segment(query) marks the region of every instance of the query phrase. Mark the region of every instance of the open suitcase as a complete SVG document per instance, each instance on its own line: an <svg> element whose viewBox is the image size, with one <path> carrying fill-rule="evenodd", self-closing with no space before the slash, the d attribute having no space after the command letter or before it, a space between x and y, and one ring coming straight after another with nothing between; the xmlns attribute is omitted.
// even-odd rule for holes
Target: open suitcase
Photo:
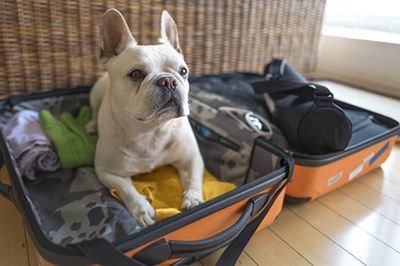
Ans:
<svg viewBox="0 0 400 266"><path fill-rule="evenodd" d="M230 243L226 253L221 258L221 265L233 264L238 257L245 244L254 232L271 224L279 213L282 207L285 191L294 167L293 159L286 153L255 134L251 134L253 146L249 150L253 158L246 158L247 166L242 165L237 188L196 207L161 221L145 229L141 229L125 209L97 180L91 167L81 167L40 175L36 181L29 181L23 177L14 158L12 149L2 134L1 141L1 164L7 168L11 186L1 183L0 187L1 195L12 201L20 212L25 224L36 247L46 264L75 265L83 265L97 263L105 265L150 265L162 263L180 265L195 261L217 249ZM48 92L16 95L0 101L0 121L4 126L17 111L48 109L57 117L62 111L76 115L80 107L88 103L88 88L79 88L72 90L59 90ZM213 139L204 138L198 142L208 148L202 149L203 157L207 157L207 151L221 144ZM196 132L204 131L201 121L197 120L193 123ZM237 151L241 152L240 142ZM206 166L210 160L205 160ZM213 173L217 178L219 173Z"/></svg>
<svg viewBox="0 0 400 266"><path fill-rule="evenodd" d="M295 168L292 179L287 187L285 201L296 204L315 199L367 173L380 166L388 157L395 143L400 130L400 126L397 121L379 114L334 99L332 94L325 88L319 85L310 83L296 71L286 64L285 59L275 59L265 67L264 76L251 73L234 73L193 77L191 83L191 89L201 96L205 91L229 98L238 103L244 108L256 112L268 120L274 120L285 137L289 140L289 144L285 146L272 140L272 144L290 152L295 160ZM326 121L325 113L319 117L312 117L312 123L304 122L311 112L315 110L316 106L323 110L333 108L339 112L340 118L336 124L332 121ZM331 144L338 149L329 150L317 145L327 140L319 137L320 134L327 134L323 129L321 125L328 126L331 131L337 130L336 134L342 138ZM308 143L300 137L300 123L306 124L304 134L307 139ZM273 113L268 105L272 96L276 105ZM301 141L307 145L310 152L304 151L299 143ZM348 123L343 128L337 129L343 123ZM267 99L262 93L269 93ZM282 117L273 117L280 113ZM213 98L207 96L203 98Z"/></svg>

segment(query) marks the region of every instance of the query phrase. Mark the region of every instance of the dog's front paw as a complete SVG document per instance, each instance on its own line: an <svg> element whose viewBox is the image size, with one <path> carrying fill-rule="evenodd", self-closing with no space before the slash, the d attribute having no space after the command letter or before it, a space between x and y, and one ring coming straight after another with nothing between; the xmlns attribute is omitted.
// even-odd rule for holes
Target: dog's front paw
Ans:
<svg viewBox="0 0 400 266"><path fill-rule="evenodd" d="M92 119L92 120L87 123L85 127L85 131L89 134L93 134L97 133L97 121Z"/></svg>
<svg viewBox="0 0 400 266"><path fill-rule="evenodd" d="M132 204L128 208L129 211L135 219L140 226L145 227L152 225L156 222L154 221L156 212L147 200L146 197L141 195L141 197L139 198Z"/></svg>
<svg viewBox="0 0 400 266"><path fill-rule="evenodd" d="M204 202L203 198L202 191L192 190L188 190L183 193L182 204L182 209L184 210L192 208Z"/></svg>

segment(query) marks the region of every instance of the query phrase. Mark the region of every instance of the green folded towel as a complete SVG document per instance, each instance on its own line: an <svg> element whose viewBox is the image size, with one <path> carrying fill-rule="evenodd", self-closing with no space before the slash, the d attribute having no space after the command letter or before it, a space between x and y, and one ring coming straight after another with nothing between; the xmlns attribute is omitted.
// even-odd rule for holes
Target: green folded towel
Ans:
<svg viewBox="0 0 400 266"><path fill-rule="evenodd" d="M94 164L94 160L96 145L98 139L98 135L91 135L85 132L85 125L91 120L91 110L89 106L83 106L80 110L79 115L75 118L69 113L65 112L61 114L60 119L55 118L48 110L43 110L39 112L39 116L40 122L46 134L52 141L55 145L62 164L62 168L66 169L86 165L90 166Z"/></svg>

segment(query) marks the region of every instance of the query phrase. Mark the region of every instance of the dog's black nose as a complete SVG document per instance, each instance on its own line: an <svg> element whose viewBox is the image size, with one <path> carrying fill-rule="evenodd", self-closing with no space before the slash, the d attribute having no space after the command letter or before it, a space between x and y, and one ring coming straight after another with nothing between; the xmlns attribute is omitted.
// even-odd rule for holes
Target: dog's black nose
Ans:
<svg viewBox="0 0 400 266"><path fill-rule="evenodd" d="M173 77L163 77L158 80L157 79L156 85L162 88L176 89L174 88L176 88L178 84L176 79Z"/></svg>

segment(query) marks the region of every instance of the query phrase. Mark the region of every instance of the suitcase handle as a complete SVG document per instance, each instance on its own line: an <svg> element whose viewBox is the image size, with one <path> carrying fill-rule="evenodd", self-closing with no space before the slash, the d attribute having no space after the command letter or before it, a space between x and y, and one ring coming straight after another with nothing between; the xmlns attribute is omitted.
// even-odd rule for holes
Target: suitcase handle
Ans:
<svg viewBox="0 0 400 266"><path fill-rule="evenodd" d="M134 258L147 264L156 264L169 259L206 255L217 249L224 246L236 238L245 227L251 218L257 215L263 208L269 200L269 193L262 193L251 198L249 203L241 216L237 221L237 222L227 229L209 238L196 241L182 241L172 240L168 241L164 239L159 240L136 253Z"/></svg>
<svg viewBox="0 0 400 266"><path fill-rule="evenodd" d="M131 258L124 255L119 249L109 242L103 239L99 239L80 243L76 245L81 252L94 261L103 265L154 265L175 258L192 257L206 255L229 243L241 233L251 219L259 214L268 203L269 193L261 193L251 198L242 215L237 222L227 229L209 238L197 241L180 241L172 240L168 241L163 238L142 249Z"/></svg>

